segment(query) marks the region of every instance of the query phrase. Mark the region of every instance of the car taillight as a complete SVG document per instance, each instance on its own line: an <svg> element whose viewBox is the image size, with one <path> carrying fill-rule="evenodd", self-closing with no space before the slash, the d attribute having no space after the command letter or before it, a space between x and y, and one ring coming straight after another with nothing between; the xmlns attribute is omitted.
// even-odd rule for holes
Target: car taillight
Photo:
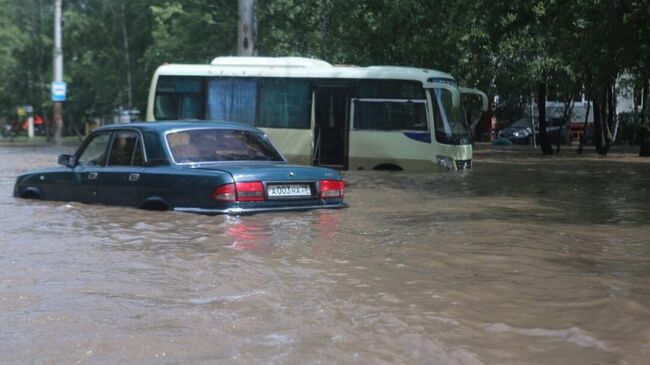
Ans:
<svg viewBox="0 0 650 365"><path fill-rule="evenodd" d="M215 200L228 202L232 202L236 201L236 191L235 184L228 184L222 185L216 188L210 196Z"/></svg>
<svg viewBox="0 0 650 365"><path fill-rule="evenodd" d="M237 201L264 201L264 193L263 184L259 181L255 181L253 182L239 182L235 184L236 187Z"/></svg>
<svg viewBox="0 0 650 365"><path fill-rule="evenodd" d="M344 180L320 180L320 198L324 199L333 198L343 198L344 192Z"/></svg>
<svg viewBox="0 0 650 365"><path fill-rule="evenodd" d="M253 182L242 182L225 184L216 188L210 196L215 200L227 202L244 201L264 201L264 193L263 184L258 181Z"/></svg>

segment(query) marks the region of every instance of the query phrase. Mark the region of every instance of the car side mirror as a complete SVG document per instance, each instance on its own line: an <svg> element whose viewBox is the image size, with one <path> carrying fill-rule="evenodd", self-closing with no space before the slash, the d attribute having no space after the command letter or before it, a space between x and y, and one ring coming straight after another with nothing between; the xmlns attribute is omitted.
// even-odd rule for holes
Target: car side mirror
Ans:
<svg viewBox="0 0 650 365"><path fill-rule="evenodd" d="M70 167L74 167L76 163L76 156L72 155L63 154L58 157L58 163L65 166Z"/></svg>

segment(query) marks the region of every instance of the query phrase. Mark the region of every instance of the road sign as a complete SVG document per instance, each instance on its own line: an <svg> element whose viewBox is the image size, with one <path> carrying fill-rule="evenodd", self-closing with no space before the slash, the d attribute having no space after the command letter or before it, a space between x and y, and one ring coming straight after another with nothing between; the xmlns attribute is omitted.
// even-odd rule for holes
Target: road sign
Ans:
<svg viewBox="0 0 650 365"><path fill-rule="evenodd" d="M66 99L67 90L67 86L65 82L58 82L54 81L56 82L52 82L51 89L52 101L58 102L67 100Z"/></svg>

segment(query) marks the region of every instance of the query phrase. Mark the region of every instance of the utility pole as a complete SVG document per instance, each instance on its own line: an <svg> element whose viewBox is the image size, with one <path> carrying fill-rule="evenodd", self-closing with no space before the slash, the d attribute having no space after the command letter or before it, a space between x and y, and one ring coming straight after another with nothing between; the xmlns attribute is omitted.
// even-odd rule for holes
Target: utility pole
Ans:
<svg viewBox="0 0 650 365"><path fill-rule="evenodd" d="M62 144L62 139L63 122L62 115L62 103L65 99L66 90L63 81L63 59L61 27L62 13L62 0L55 0L55 13L54 36L53 69L52 98L53 102L53 118L55 125L54 139L56 144Z"/></svg>
<svg viewBox="0 0 650 365"><path fill-rule="evenodd" d="M238 33L237 56L257 56L257 51L255 45L256 31L254 11L254 0L238 0L238 11L239 15L238 24Z"/></svg>

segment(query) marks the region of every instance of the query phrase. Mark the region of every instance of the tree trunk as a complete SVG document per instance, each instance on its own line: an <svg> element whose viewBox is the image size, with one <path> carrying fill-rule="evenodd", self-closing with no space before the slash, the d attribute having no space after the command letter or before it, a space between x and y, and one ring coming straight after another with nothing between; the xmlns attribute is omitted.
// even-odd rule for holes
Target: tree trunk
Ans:
<svg viewBox="0 0 650 365"><path fill-rule="evenodd" d="M581 138L580 137L579 146L577 152L579 154L581 154L583 150L583 146L586 141L586 135L588 120L588 118L590 111L591 104L588 97L587 100L587 108L584 121Z"/></svg>
<svg viewBox="0 0 650 365"><path fill-rule="evenodd" d="M647 128L650 127L650 80L646 77L643 81L643 86L641 106L641 115L643 126Z"/></svg>
<svg viewBox="0 0 650 365"><path fill-rule="evenodd" d="M256 47L255 43L256 39L255 28L256 30L254 12L254 0L239 0L238 7L239 14L238 29L238 37L237 52L238 56L256 56Z"/></svg>
<svg viewBox="0 0 650 365"><path fill-rule="evenodd" d="M602 88L598 89L594 98L594 142L597 153L601 155L607 155L610 145L608 122L607 118L608 94L609 94L608 90L609 86L605 86L604 91Z"/></svg>
<svg viewBox="0 0 650 365"><path fill-rule="evenodd" d="M639 107L641 105L643 96L643 86L645 85L638 85L636 82L634 86L633 97L633 106L634 120L634 124L639 125L640 125L642 121L641 119L642 115L640 114Z"/></svg>
<svg viewBox="0 0 650 365"><path fill-rule="evenodd" d="M639 156L644 157L650 157L650 80L645 76L644 79L642 94L642 109L641 113L642 123L642 128L641 145L640 149Z"/></svg>
<svg viewBox="0 0 650 365"><path fill-rule="evenodd" d="M617 131L619 122L617 117L616 108L617 102L616 98L615 83L615 79L614 79L608 89L608 128L609 134L608 136L610 145L614 143L616 139Z"/></svg>
<svg viewBox="0 0 650 365"><path fill-rule="evenodd" d="M549 140L546 128L547 127L546 118L546 110L545 106L546 102L546 83L540 81L537 85L538 93L537 97L538 117L538 124L540 140L540 144L542 149L542 153L546 155L553 155L553 148Z"/></svg>
<svg viewBox="0 0 650 365"><path fill-rule="evenodd" d="M572 115L574 104L574 96L570 95L564 103L564 107L563 114L560 127L558 131L558 138L556 146L556 154L559 154L562 140L562 132L565 127L570 129L570 116Z"/></svg>
<svg viewBox="0 0 650 365"><path fill-rule="evenodd" d="M46 142L52 142L52 128L51 121L48 116L46 111L44 109L43 111L43 115L45 132L46 134Z"/></svg>
<svg viewBox="0 0 650 365"><path fill-rule="evenodd" d="M329 24L329 12L330 14L329 4L325 1L321 1L319 4L319 24L320 56L323 59L329 59L329 54L327 44L327 39Z"/></svg>

